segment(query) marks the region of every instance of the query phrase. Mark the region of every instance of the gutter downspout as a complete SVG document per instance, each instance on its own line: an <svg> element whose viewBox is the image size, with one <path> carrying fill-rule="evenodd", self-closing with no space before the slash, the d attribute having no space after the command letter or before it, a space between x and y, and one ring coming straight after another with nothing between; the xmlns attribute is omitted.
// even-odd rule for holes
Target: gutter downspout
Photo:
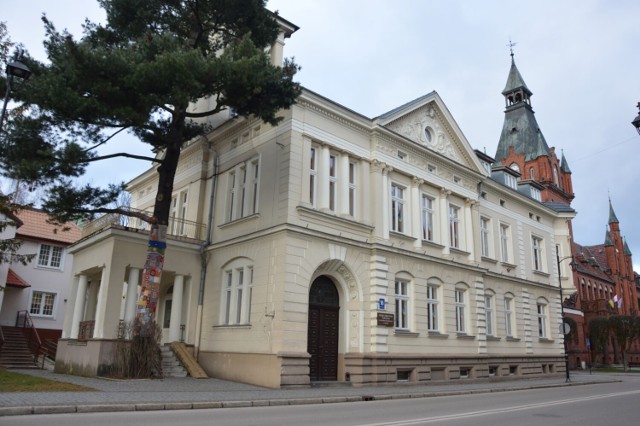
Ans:
<svg viewBox="0 0 640 426"><path fill-rule="evenodd" d="M210 146L210 151L214 154L215 158L213 164L213 168L211 186L211 191L209 203L209 209L207 221L206 237L205 241L200 246L201 268L196 319L196 324L194 350L194 357L198 360L202 330L204 293L208 259L204 249L211 244L211 234L213 225L215 198L218 164L218 156L216 151Z"/></svg>

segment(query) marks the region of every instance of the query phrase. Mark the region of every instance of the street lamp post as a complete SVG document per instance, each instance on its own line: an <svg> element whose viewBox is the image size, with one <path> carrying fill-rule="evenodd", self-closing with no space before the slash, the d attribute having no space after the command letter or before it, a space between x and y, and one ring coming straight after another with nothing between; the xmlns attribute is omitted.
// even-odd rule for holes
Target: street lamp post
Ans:
<svg viewBox="0 0 640 426"><path fill-rule="evenodd" d="M637 105L638 109L639 109L639 113L637 117L630 123L634 126L640 135L640 101Z"/></svg>
<svg viewBox="0 0 640 426"><path fill-rule="evenodd" d="M556 252L557 263L558 277L559 289L560 295L561 317L562 322L561 327L561 331L563 336L563 340L564 356L565 364L566 382L570 382L569 359L567 344L567 340L565 328L563 300L563 292L560 266L560 262L573 257L571 256L560 258L558 252Z"/></svg>
<svg viewBox="0 0 640 426"><path fill-rule="evenodd" d="M19 60L15 60L7 64L6 69L7 80L6 83L6 89L2 111L0 115L0 133L2 132L6 111L7 106L10 95L12 88L12 84L14 77L19 78L23 80L27 80L30 76L31 72L27 66Z"/></svg>

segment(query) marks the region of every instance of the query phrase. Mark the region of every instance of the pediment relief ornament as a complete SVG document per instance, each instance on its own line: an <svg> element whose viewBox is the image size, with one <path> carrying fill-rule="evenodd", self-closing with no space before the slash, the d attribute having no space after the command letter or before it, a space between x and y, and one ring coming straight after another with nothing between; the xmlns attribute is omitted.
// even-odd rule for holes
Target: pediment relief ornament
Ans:
<svg viewBox="0 0 640 426"><path fill-rule="evenodd" d="M460 161L458 154L447 134L432 105L416 112L405 118L390 124L388 127L398 133L458 162Z"/></svg>

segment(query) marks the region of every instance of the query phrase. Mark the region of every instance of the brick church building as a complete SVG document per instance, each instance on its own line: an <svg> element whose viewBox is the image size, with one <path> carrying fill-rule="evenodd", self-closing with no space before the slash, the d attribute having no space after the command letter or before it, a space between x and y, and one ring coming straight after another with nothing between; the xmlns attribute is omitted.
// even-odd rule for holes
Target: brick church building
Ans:
<svg viewBox="0 0 640 426"><path fill-rule="evenodd" d="M603 245L583 246L575 242L570 219L566 222L569 229L571 253L562 253L557 243L557 270L563 295L563 319L572 329L566 337L570 369L583 368L590 363L622 363L621 355L613 340L609 343L605 356L600 354L596 357L590 347L588 323L592 318L614 315L636 315L638 310L638 294L634 276L632 255L620 229L620 225L610 201L609 218ZM512 54L511 66L506 85L502 93L505 98L505 115L503 127L496 153L494 166L511 169L523 181L531 181L539 185L542 202L557 210L573 211L570 204L574 198L571 171L563 152L559 159L554 147L549 147L536 120L531 101L532 92L527 86L516 65ZM640 363L640 349L636 344L629 355L630 363Z"/></svg>

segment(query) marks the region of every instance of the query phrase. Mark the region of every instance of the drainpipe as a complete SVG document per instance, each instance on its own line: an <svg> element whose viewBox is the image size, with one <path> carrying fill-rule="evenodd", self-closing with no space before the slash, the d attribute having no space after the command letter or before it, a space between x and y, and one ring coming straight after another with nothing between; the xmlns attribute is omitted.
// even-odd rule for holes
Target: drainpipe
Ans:
<svg viewBox="0 0 640 426"><path fill-rule="evenodd" d="M194 354L197 361L198 358L202 330L204 293L208 259L204 249L211 244L211 235L214 215L215 193L217 179L218 161L218 156L216 151L210 146L210 151L215 157L213 167L210 198L209 201L209 209L207 221L206 238L204 243L200 245L201 270L199 288L197 309L196 318L196 328L195 333Z"/></svg>

